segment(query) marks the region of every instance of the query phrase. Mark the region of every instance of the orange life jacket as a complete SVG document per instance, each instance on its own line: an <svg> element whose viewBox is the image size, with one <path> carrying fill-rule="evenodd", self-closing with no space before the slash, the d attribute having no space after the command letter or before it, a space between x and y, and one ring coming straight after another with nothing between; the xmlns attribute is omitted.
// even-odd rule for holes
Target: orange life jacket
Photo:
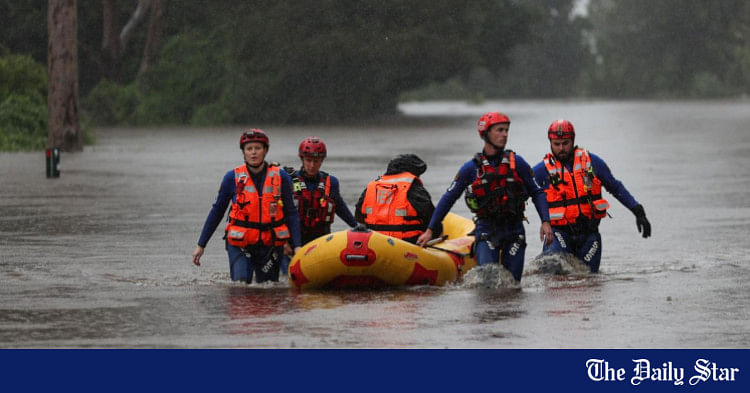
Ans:
<svg viewBox="0 0 750 393"><path fill-rule="evenodd" d="M368 184L360 212L365 216L364 221L368 228L399 239L404 239L421 236L427 225L418 219L418 213L408 200L407 195L409 189L414 181L420 181L416 176L409 172L403 172L397 174L383 175Z"/></svg>
<svg viewBox="0 0 750 393"><path fill-rule="evenodd" d="M229 215L229 222L226 228L226 237L229 244L235 246L244 248L255 245L273 246L282 246L290 237L290 233L284 219L283 204L281 197L281 179L279 167L274 165L268 165L261 195L259 195L245 164L234 168L236 191L236 199L231 208Z"/></svg>
<svg viewBox="0 0 750 393"><path fill-rule="evenodd" d="M302 231L306 232L323 233L330 226L334 219L336 210L335 200L331 196L331 178L327 173L320 171L320 179L317 186L311 189L307 187L305 180L298 171L292 170L291 176L292 180L294 199L299 212L300 222Z"/></svg>
<svg viewBox="0 0 750 393"><path fill-rule="evenodd" d="M505 150L499 166L492 166L483 153L477 153L473 159L477 168L477 175L473 183L467 187L465 194L465 200L470 210L479 218L490 220L494 222L507 223L519 222L524 218L525 202L528 197L522 179L516 169L515 153L510 150Z"/></svg>
<svg viewBox="0 0 750 393"><path fill-rule="evenodd" d="M576 147L574 154L572 173L568 170L549 153L544 157L544 163L550 179L550 185L546 190L551 225L556 226L575 224L580 214L590 219L600 219L606 216L606 211L609 207L608 202L601 196L601 181L595 176L589 155L586 150Z"/></svg>

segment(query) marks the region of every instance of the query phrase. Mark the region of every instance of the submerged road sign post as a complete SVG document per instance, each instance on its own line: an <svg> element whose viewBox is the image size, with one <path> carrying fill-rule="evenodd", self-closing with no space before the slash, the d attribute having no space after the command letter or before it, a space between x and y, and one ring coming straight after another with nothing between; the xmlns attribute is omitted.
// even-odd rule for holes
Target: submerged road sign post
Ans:
<svg viewBox="0 0 750 393"><path fill-rule="evenodd" d="M60 157L60 150L57 148L47 148L46 151L46 178L58 178L60 175L59 167Z"/></svg>

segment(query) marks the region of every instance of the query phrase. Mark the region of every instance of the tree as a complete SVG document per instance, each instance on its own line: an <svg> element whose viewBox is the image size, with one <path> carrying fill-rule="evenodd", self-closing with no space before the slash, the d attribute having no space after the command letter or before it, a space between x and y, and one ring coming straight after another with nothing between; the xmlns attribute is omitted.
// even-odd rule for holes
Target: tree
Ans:
<svg viewBox="0 0 750 393"><path fill-rule="evenodd" d="M59 148L65 151L82 151L82 136L79 123L78 104L78 79L76 31L77 27L77 7L76 0L48 0L48 37L49 41L47 58L48 64L48 147Z"/></svg>
<svg viewBox="0 0 750 393"><path fill-rule="evenodd" d="M143 54L138 72L139 76L145 73L155 63L158 52L164 40L165 14L167 6L167 0L152 0L151 9L151 16Z"/></svg>
<svg viewBox="0 0 750 393"><path fill-rule="evenodd" d="M239 3L226 0L215 0L210 7L197 0L186 0L172 7L165 20L166 38L157 61L132 84L121 88L105 83L93 90L87 101L103 112L95 117L128 124L177 123L202 124L264 122L290 123L334 121L344 119L365 119L395 112L400 93L433 81L440 81L459 75L469 75L476 66L496 70L508 63L508 50L527 36L529 16L526 7L513 0L480 0L468 3L460 0L380 0L322 0L314 3L289 0L260 0ZM117 105L95 105L102 102L127 102L133 109L124 114Z"/></svg>
<svg viewBox="0 0 750 393"><path fill-rule="evenodd" d="M0 37L0 55L6 55L2 52L6 49L11 53L30 55L37 61L46 64L46 44L47 40L46 33L46 0L0 0Z"/></svg>
<svg viewBox="0 0 750 393"><path fill-rule="evenodd" d="M579 83L584 68L591 60L590 49L585 39L589 27L587 21L582 17L573 15L574 0L534 0L526 3L534 7L535 17L529 42L522 43L511 51L512 67L498 71L502 96L529 97L564 97L582 93Z"/></svg>
<svg viewBox="0 0 750 393"><path fill-rule="evenodd" d="M224 93L225 105L235 116L232 121L241 122L250 120L292 122L350 119L395 112L400 93L433 81L441 81L457 75L468 75L474 67L483 66L494 71L508 62L508 51L528 33L528 15L524 7L511 0L488 0L469 2L450 0L383 0L375 3L367 0L324 0L316 2L301 2L290 0L269 0L236 7L235 11L240 17L224 23L232 39L227 41L236 71Z"/></svg>
<svg viewBox="0 0 750 393"><path fill-rule="evenodd" d="M102 75L106 78L113 81L122 81L121 68L123 58L127 52L127 48L137 28L146 17L151 14L145 49L139 68L139 74L145 71L153 62L159 47L162 41L164 14L166 7L166 0L138 0L135 8L125 24L121 25L121 17L122 9L117 0L102 0L102 42L101 55Z"/></svg>
<svg viewBox="0 0 750 393"><path fill-rule="evenodd" d="M711 90L735 94L748 87L736 65L742 63L742 54L746 53L748 40L745 27L750 23L748 19L748 2L743 0L714 1L710 0L663 0L655 2L646 0L592 0L588 9L594 28L598 63L592 73L596 77L593 86L595 93L608 96L680 96L701 95Z"/></svg>

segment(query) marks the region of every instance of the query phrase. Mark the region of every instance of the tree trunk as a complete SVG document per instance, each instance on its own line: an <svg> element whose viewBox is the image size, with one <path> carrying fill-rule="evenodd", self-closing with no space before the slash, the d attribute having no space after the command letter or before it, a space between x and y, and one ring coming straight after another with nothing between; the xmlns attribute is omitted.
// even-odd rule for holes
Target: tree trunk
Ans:
<svg viewBox="0 0 750 393"><path fill-rule="evenodd" d="M120 81L120 67L119 67L122 50L119 37L119 33L121 29L121 25L119 13L119 9L116 5L116 0L102 0L102 68L101 73L107 79L113 81Z"/></svg>
<svg viewBox="0 0 750 393"><path fill-rule="evenodd" d="M120 10L117 0L102 0L102 74L106 79L118 82L122 82L121 68L123 58L130 40L139 24L146 16L152 5L153 0L138 0L135 9L124 26L121 25Z"/></svg>
<svg viewBox="0 0 750 393"><path fill-rule="evenodd" d="M48 143L48 147L60 149L69 152L82 150L82 136L80 130L78 111L78 85L77 54L77 0L48 0L48 7Z"/></svg>
<svg viewBox="0 0 750 393"><path fill-rule="evenodd" d="M167 0L153 0L151 7L151 16L143 55L138 72L138 77L144 73L155 63L157 55L164 38L164 16L166 9Z"/></svg>
<svg viewBox="0 0 750 393"><path fill-rule="evenodd" d="M136 8L128 21L120 33L120 44L123 51L127 45L135 30L138 24L142 21L145 16L151 5L152 0L138 0Z"/></svg>

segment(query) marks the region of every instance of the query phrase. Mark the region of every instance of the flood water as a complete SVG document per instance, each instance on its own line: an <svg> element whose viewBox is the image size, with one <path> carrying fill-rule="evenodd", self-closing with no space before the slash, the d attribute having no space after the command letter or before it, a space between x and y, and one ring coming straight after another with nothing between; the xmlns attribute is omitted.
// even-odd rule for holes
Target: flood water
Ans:
<svg viewBox="0 0 750 393"><path fill-rule="evenodd" d="M352 208L365 184L383 171L390 156L411 151L422 157L430 166L422 179L436 203L460 166L482 147L474 126L480 113L496 109L508 113L512 120L508 146L534 166L549 149L545 131L550 122L563 116L576 124L577 143L605 159L615 175L645 207L654 235L644 241L637 232L633 215L610 195L612 219L602 221L603 253L600 274L583 274L569 268L564 275L539 274L539 221L532 204L528 208L526 271L519 290L492 281L497 272L479 271L465 282L445 287L420 287L388 290L298 293L286 282L264 285L231 283L220 228L207 247L201 267L193 267L190 256L224 173L242 162L237 143L242 127L215 127L199 129L98 129L96 144L77 154L62 153L60 179L46 179L43 153L0 153L0 348L156 347L355 348L750 348L750 195L750 101L693 102L502 101L471 105L455 102L410 103L400 106L406 117L352 125L297 127L262 125L272 138L269 159L297 166L296 148L303 136L318 135L327 142L329 155L322 168L340 178L343 197ZM452 212L470 216L461 199ZM333 230L345 229L339 218Z"/></svg>

